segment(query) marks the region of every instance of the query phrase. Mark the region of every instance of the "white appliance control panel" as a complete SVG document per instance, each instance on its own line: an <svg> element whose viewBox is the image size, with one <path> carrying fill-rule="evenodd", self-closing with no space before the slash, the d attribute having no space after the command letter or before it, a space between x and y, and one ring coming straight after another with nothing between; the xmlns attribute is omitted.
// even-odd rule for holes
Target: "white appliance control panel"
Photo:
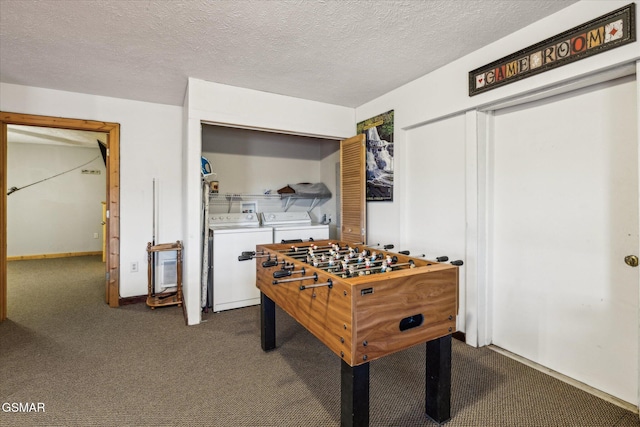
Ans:
<svg viewBox="0 0 640 427"><path fill-rule="evenodd" d="M256 227L260 226L259 218L256 213L228 213L224 214L214 214L209 217L209 226L213 226L215 227L222 226L252 227Z"/></svg>
<svg viewBox="0 0 640 427"><path fill-rule="evenodd" d="M262 219L262 225L268 226L283 225L304 225L311 224L311 218L308 212L303 211L301 212L265 212L261 213Z"/></svg>

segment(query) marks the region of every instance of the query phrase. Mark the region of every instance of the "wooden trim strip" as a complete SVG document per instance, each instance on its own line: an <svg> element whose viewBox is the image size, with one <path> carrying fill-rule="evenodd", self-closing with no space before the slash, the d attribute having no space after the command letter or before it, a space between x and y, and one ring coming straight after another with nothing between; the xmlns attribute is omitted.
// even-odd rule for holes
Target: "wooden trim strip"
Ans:
<svg viewBox="0 0 640 427"><path fill-rule="evenodd" d="M129 305L141 303L146 303L147 297L147 295L139 295L141 296L136 296L121 298L119 300L119 305L121 306L125 305Z"/></svg>
<svg viewBox="0 0 640 427"><path fill-rule="evenodd" d="M6 236L7 224L7 195L6 197L7 189L6 177L7 163L7 125L4 121L0 121L0 168L2 172L0 172L0 322L7 320L7 283L6 270L7 240Z"/></svg>
<svg viewBox="0 0 640 427"><path fill-rule="evenodd" d="M108 170L107 183L108 191L107 210L109 214L106 222L107 234L107 246L106 265L108 277L106 287L106 301L110 307L115 308L119 306L120 255L120 150L119 146L120 136L120 125L116 123L112 123L109 129L108 142Z"/></svg>
<svg viewBox="0 0 640 427"><path fill-rule="evenodd" d="M452 336L453 338L458 340L464 343L465 341L466 343L466 334L463 332L457 331L452 334Z"/></svg>
<svg viewBox="0 0 640 427"><path fill-rule="evenodd" d="M94 251L90 252L84 252L62 253L43 254L27 255L6 257L7 261L33 260L38 259L62 258L67 257L92 256L102 255L102 251Z"/></svg>

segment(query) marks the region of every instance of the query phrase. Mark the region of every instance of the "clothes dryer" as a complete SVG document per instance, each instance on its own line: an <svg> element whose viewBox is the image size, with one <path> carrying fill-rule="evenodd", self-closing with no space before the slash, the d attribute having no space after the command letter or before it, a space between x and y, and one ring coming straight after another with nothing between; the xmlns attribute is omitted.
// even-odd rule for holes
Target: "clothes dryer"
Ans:
<svg viewBox="0 0 640 427"><path fill-rule="evenodd" d="M298 241L318 240L329 239L329 224L312 223L310 214L305 211L300 212L265 212L261 213L263 226L271 227L273 230L273 243L282 243Z"/></svg>

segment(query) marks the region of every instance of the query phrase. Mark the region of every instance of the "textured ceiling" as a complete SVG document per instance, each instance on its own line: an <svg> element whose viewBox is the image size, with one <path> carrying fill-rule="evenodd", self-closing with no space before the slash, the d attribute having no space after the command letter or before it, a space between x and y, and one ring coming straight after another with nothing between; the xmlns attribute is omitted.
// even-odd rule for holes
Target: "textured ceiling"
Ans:
<svg viewBox="0 0 640 427"><path fill-rule="evenodd" d="M576 0L526 1L472 0L386 1L342 0L232 0L138 0L134 1L112 0L0 0L0 81L9 83L182 106L188 77L351 107L356 107L572 4Z"/></svg>

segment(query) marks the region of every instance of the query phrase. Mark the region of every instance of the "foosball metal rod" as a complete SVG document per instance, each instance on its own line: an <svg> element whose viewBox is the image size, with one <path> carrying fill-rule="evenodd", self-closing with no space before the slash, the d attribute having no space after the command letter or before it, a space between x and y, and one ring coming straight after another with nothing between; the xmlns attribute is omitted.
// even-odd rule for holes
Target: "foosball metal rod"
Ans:
<svg viewBox="0 0 640 427"><path fill-rule="evenodd" d="M316 241L312 238L308 238L310 239L282 239L280 243L282 244L301 243L308 242L312 242Z"/></svg>
<svg viewBox="0 0 640 427"><path fill-rule="evenodd" d="M315 251L328 251L335 248L336 244L329 244L331 245L315 246L316 245L299 247L293 246L288 249L278 250L277 252L289 255L289 256L294 255L306 255L310 250Z"/></svg>
<svg viewBox="0 0 640 427"><path fill-rule="evenodd" d="M394 248L394 246L393 244L389 244L383 245L379 243L378 243L374 245L370 244L366 246L373 247L381 247L385 250L389 250Z"/></svg>
<svg viewBox="0 0 640 427"><path fill-rule="evenodd" d="M320 265L323 264L328 264L328 261L317 264L319 265L312 264L314 267L325 270L327 269L341 267L343 260L335 260L335 264L331 266L327 265ZM354 265L365 264L366 259L360 261L356 258L352 258L346 261L347 265ZM385 262L389 263L389 261L385 258L380 257L375 259L374 261L369 260L371 266ZM396 256L392 256L391 259L391 264L396 263L398 260Z"/></svg>
<svg viewBox="0 0 640 427"><path fill-rule="evenodd" d="M333 251L339 254L349 254L353 252L357 254L359 253L358 247L352 248L346 247L348 248L341 248L337 251L332 248L330 249L314 250L312 255L309 254L309 251L297 253L282 253L293 258L297 259L301 259L308 256L312 256L324 254L329 254Z"/></svg>
<svg viewBox="0 0 640 427"><path fill-rule="evenodd" d="M306 250L310 248L315 249L334 248L332 247L336 244L332 244L330 241L329 244L320 246L315 245L303 246L291 246L289 249L285 250L280 250L280 252L295 252L298 250Z"/></svg>
<svg viewBox="0 0 640 427"><path fill-rule="evenodd" d="M316 266L327 263L331 260L338 262L342 262L344 259L348 262L358 262L359 260L363 261L367 259L372 255L366 250L361 252L339 252L336 257L336 253L330 253L328 257L326 257L327 253L308 255L305 257L300 257L294 258L302 262L306 262L308 264L313 264ZM384 256L381 254L376 258L381 258ZM324 262L322 260L324 256Z"/></svg>
<svg viewBox="0 0 640 427"><path fill-rule="evenodd" d="M410 266L410 269L411 268L415 267L415 263L411 260L409 262L405 263L392 264L384 266L377 266L366 268L368 267L353 269L354 270L348 269L342 271L356 273L369 271L374 270L383 269L391 271L393 271L394 268L399 267Z"/></svg>
<svg viewBox="0 0 640 427"><path fill-rule="evenodd" d="M414 268L415 266L415 262L412 260L409 261L409 262L393 264L387 265L386 268L392 270L397 267L404 267L409 266L410 268Z"/></svg>
<svg viewBox="0 0 640 427"><path fill-rule="evenodd" d="M285 260L279 261L277 261L277 256L275 260L268 259L270 260L268 260L263 262L262 265L265 268L274 267L280 264L282 264L282 268L283 270L287 269L291 269L295 268L293 263L289 263Z"/></svg>
<svg viewBox="0 0 640 427"><path fill-rule="evenodd" d="M347 246L341 246L336 243L328 245L320 246L310 246L302 248L297 247L293 246L288 253L294 253L298 252L306 254L310 251L316 252L328 252L332 250L344 251L348 251L348 250L353 248L357 248L357 246L345 245Z"/></svg>
<svg viewBox="0 0 640 427"><path fill-rule="evenodd" d="M306 273L305 267L300 270L299 270L291 271L293 270L284 269L277 271L273 272L273 277L277 279L280 278L289 276L293 274L301 274L304 276Z"/></svg>
<svg viewBox="0 0 640 427"><path fill-rule="evenodd" d="M318 277L317 273L313 273L315 274L311 276L301 277L297 277L285 279L273 280L272 283L274 285L296 281L307 280L313 279L314 281L318 281Z"/></svg>
<svg viewBox="0 0 640 427"><path fill-rule="evenodd" d="M257 258L264 257L268 257L271 256L263 251L262 251L259 253L258 253L254 251L243 251L241 255L244 256L251 256Z"/></svg>
<svg viewBox="0 0 640 427"><path fill-rule="evenodd" d="M250 260L256 258L263 258L265 257L270 258L270 254L264 254L264 252L261 253L263 254L256 254L256 252L252 251L243 251L239 257L238 255L238 261L243 261Z"/></svg>
<svg viewBox="0 0 640 427"><path fill-rule="evenodd" d="M311 285L306 285L308 286L301 285L299 289L302 291L306 289L327 286L331 289L333 286L332 280L330 279L328 279L328 281L324 283L322 283Z"/></svg>

